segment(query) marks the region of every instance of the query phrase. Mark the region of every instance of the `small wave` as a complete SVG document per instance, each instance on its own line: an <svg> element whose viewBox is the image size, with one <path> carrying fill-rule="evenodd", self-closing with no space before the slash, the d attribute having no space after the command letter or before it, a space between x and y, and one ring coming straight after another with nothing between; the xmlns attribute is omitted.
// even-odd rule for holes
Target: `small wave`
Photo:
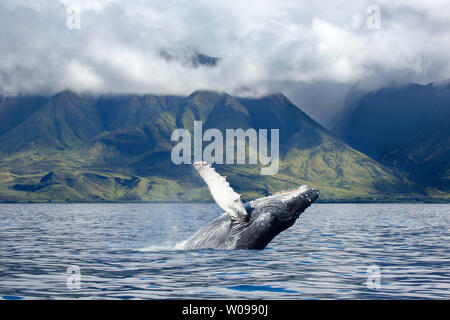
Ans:
<svg viewBox="0 0 450 320"><path fill-rule="evenodd" d="M163 246L159 245L152 245L138 249L137 250L137 251L142 252L149 252L168 251L173 251L184 250L184 246L186 242L187 241L183 241L179 242L174 245L167 245Z"/></svg>

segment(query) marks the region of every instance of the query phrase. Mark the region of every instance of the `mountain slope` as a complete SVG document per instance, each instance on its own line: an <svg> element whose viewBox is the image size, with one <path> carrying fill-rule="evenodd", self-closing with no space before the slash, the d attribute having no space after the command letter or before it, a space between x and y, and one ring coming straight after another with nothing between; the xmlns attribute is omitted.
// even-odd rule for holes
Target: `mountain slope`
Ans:
<svg viewBox="0 0 450 320"><path fill-rule="evenodd" d="M102 131L101 121L98 113L95 107L95 99L91 97L79 96L73 93L65 91L53 97L44 103L34 112L18 125L0 136L1 153L13 153L22 150L27 150L35 148L43 149L64 149L78 147L90 142L94 137ZM27 105L25 101L24 106Z"/></svg>
<svg viewBox="0 0 450 320"><path fill-rule="evenodd" d="M321 191L321 199L328 201L373 200L386 201L430 198L428 194L392 169L387 168L361 153L349 147L345 143L305 114L282 94L277 94L255 99L233 97L225 93L206 91L197 91L186 97L143 95L104 96L98 97L78 95L71 92L63 92L44 101L40 107L13 128L0 135L0 200L5 201L198 201L211 200L207 188L190 165L176 165L172 163L170 155L175 142L171 142L171 133L177 128L185 128L193 132L194 119L202 121L203 129L216 128L222 131L225 137L225 129L280 129L280 170L275 176L260 176L260 165L216 165L218 171L227 176L232 186L242 193L245 200L296 187L305 183L318 187Z"/></svg>
<svg viewBox="0 0 450 320"><path fill-rule="evenodd" d="M450 85L444 86L436 86L431 84L424 86L412 84L402 88L387 88L363 95L348 107L348 111L337 124L335 130L348 144L365 153L385 165L396 167L407 173L409 178L424 185L436 187L445 191L450 191Z"/></svg>

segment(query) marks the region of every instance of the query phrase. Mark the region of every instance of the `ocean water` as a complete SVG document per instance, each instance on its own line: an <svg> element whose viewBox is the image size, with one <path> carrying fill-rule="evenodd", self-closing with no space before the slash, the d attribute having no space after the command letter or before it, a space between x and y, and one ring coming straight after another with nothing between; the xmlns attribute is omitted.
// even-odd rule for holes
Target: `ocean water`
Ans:
<svg viewBox="0 0 450 320"><path fill-rule="evenodd" d="M263 250L199 250L185 251L177 249L180 243L217 216L220 210L215 204L0 204L0 299L178 299L182 298L207 299L450 299L450 204L314 204L302 214L293 227L280 234Z"/></svg>

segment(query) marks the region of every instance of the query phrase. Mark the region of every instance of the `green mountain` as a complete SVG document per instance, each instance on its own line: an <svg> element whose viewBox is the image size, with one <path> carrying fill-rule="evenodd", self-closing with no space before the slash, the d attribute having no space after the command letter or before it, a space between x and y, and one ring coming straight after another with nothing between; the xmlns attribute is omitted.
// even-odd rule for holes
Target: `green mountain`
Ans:
<svg viewBox="0 0 450 320"><path fill-rule="evenodd" d="M450 193L450 84L437 86L432 84L424 85L411 84L405 87L399 87L385 88L377 91L359 95L348 107L347 111L337 123L335 130L348 144L368 155L386 166L394 167L404 172L409 179L429 189L434 188Z"/></svg>
<svg viewBox="0 0 450 320"><path fill-rule="evenodd" d="M0 201L18 202L113 201L211 201L209 192L191 165L174 165L170 156L175 143L171 141L172 132L177 128L185 128L193 132L194 120L202 120L203 129L217 128L225 134L225 129L279 129L280 157L280 171L274 176L260 176L260 165L217 165L217 170L226 176L234 188L243 194L245 200L308 184L320 188L322 201L397 201L448 199L448 194L433 188L423 189L403 176L395 169L385 167L362 153L351 148L332 133L317 123L281 94L272 95L256 99L240 98L217 92L197 91L186 97L146 95L95 96L79 95L67 90L51 97L28 97L0 98L0 114L11 115L11 121L0 121Z"/></svg>

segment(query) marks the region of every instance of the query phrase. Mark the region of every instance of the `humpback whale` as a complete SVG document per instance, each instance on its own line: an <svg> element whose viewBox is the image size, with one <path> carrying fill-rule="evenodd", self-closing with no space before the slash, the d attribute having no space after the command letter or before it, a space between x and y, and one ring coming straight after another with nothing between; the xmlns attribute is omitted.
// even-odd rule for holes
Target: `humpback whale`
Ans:
<svg viewBox="0 0 450 320"><path fill-rule="evenodd" d="M281 232L292 226L296 220L319 196L319 190L303 185L296 190L257 199L243 205L240 194L234 191L224 177L220 175L207 162L197 162L193 165L207 185L214 200L225 212L209 224L202 228L184 243L183 250L208 248L217 249L264 249L271 240Z"/></svg>

